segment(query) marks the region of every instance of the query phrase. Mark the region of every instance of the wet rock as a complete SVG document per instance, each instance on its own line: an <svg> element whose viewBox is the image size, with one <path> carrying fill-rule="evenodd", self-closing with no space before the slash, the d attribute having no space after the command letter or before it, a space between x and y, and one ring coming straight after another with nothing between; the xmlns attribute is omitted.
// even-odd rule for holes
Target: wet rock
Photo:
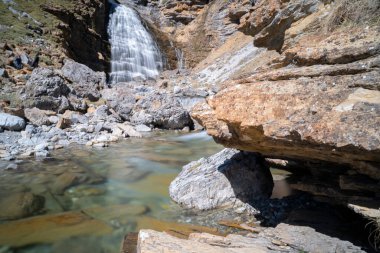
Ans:
<svg viewBox="0 0 380 253"><path fill-rule="evenodd" d="M39 109L35 107L33 108L27 108L24 110L25 118L27 119L33 124L37 126L48 125L52 124L50 120L50 117L54 115L56 115L56 113L52 111L42 110Z"/></svg>
<svg viewBox="0 0 380 253"><path fill-rule="evenodd" d="M39 211L44 207L44 197L28 192L21 192L19 193L15 193L0 197L0 220L9 220L22 218L30 216Z"/></svg>
<svg viewBox="0 0 380 253"><path fill-rule="evenodd" d="M142 229L149 228L160 231L164 231L170 234L180 238L186 238L192 233L200 232L205 233L220 235L217 229L209 227L189 224L185 223L170 222L153 218L148 216L140 216L137 221L137 228L138 230Z"/></svg>
<svg viewBox="0 0 380 253"><path fill-rule="evenodd" d="M19 247L34 244L47 244L76 236L84 236L88 235L97 236L112 233L112 227L111 227L102 221L94 219L91 217L80 212L68 212L64 213L45 215L9 222L4 224L0 224L0 245L7 245L15 247Z"/></svg>
<svg viewBox="0 0 380 253"><path fill-rule="evenodd" d="M55 182L52 184L51 189L53 193L58 194L63 194L66 189L77 184L79 181L79 176L76 174L75 173L65 172L56 178Z"/></svg>
<svg viewBox="0 0 380 253"><path fill-rule="evenodd" d="M19 117L4 113L0 113L0 126L1 128L13 131L20 131L24 129L26 125L25 120Z"/></svg>
<svg viewBox="0 0 380 253"><path fill-rule="evenodd" d="M270 197L273 187L273 180L268 168L264 163L262 158L256 154L247 152L241 152L231 149L224 149L224 150L208 158L203 158L198 161L186 165L174 181L170 184L169 191L171 197L174 201L187 208L193 208L205 210L223 207L240 207L245 205L243 203L251 203L257 199Z"/></svg>
<svg viewBox="0 0 380 253"><path fill-rule="evenodd" d="M83 209L82 211L88 215L94 218L108 222L112 220L120 219L121 220L125 217L135 216L145 214L148 210L149 209L145 206L131 205L110 205L112 206L103 207L103 206L88 208Z"/></svg>
<svg viewBox="0 0 380 253"><path fill-rule="evenodd" d="M74 92L77 96L83 98L87 98L91 101L96 101L100 98L100 94L99 90L105 89L106 85L106 76L104 72L96 72L89 68L85 65L78 63L72 60L67 59L62 69L62 75L73 82L69 85Z"/></svg>

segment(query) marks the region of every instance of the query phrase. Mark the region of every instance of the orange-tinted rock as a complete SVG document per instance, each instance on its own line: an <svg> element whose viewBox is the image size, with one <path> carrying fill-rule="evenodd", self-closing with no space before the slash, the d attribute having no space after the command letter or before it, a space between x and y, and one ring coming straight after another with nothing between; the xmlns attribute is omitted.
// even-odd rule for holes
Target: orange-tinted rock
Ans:
<svg viewBox="0 0 380 253"><path fill-rule="evenodd" d="M260 152L266 156L283 158L320 160L354 166L362 173L374 178L380 179L378 171L380 163L380 134L378 126L380 125L380 91L361 88L363 81L367 80L368 73L353 75L322 76L310 78L300 78L292 80L241 82L236 82L231 87L224 89L205 103L199 105L194 108L192 116L201 123L216 140L226 146L243 150ZM374 75L378 78L379 73Z"/></svg>
<svg viewBox="0 0 380 253"><path fill-rule="evenodd" d="M70 237L84 235L101 235L110 233L113 229L103 222L92 218L80 212L68 212L66 213L38 216L26 219L6 223L0 225L0 245L5 245L17 247L40 243L50 243L68 238Z"/></svg>

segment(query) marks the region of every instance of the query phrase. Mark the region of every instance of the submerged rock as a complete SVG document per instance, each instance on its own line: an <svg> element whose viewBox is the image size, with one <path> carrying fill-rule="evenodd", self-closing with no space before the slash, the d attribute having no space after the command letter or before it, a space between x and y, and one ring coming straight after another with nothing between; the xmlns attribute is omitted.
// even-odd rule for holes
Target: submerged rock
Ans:
<svg viewBox="0 0 380 253"><path fill-rule="evenodd" d="M45 203L44 197L28 192L22 192L10 194L6 196L0 197L0 220L9 220L22 218L30 216L39 211L44 207L44 201Z"/></svg>
<svg viewBox="0 0 380 253"><path fill-rule="evenodd" d="M110 233L112 232L112 227L108 225L104 222L93 218L81 212L68 212L64 213L45 215L9 222L4 224L0 224L0 244L16 247L26 246L26 245L42 243L51 243L75 236L80 236L89 235L98 236Z"/></svg>
<svg viewBox="0 0 380 253"><path fill-rule="evenodd" d="M241 152L231 149L225 149L220 152L208 158L203 158L197 161L184 166L182 171L169 187L169 192L171 197L174 201L187 208L193 208L205 210L223 207L240 207L257 199L270 197L273 187L273 180L269 169L264 163L263 159L258 154L247 152Z"/></svg>

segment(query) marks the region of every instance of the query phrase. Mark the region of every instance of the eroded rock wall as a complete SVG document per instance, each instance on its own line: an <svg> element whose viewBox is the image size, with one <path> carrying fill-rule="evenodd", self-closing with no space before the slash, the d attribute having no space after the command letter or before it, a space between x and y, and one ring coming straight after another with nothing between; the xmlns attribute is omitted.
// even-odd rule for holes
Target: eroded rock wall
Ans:
<svg viewBox="0 0 380 253"><path fill-rule="evenodd" d="M296 184L295 188L328 197L362 195L376 200L380 190L375 186L380 178L380 132L378 128L380 124L380 95L379 91L380 69L379 60L380 54L379 23L367 21L372 19L366 16L375 15L379 7L361 9L357 6L358 11L363 13L362 19L351 19L342 14L342 1L277 1L260 1L239 19L239 29L252 37L252 42L255 46L267 48L269 52L276 50L279 54L260 67L252 68L236 78L223 83L221 91L193 109L192 116L207 129L208 133L218 142L227 147L260 153L267 157L308 161L317 165L321 171L331 171L333 180L324 180L322 176L313 182ZM342 18L335 26L331 26L331 19ZM313 169L311 175L315 176L314 172L319 169ZM366 6L367 0L360 4Z"/></svg>
<svg viewBox="0 0 380 253"><path fill-rule="evenodd" d="M42 9L56 16L62 21L57 27L62 31L61 38L61 42L64 49L66 49L67 56L80 63L84 64L97 71L104 71L108 72L110 60L110 47L108 41L107 29L109 12L109 5L108 0L98 0L94 1L86 0L76 1L72 7L63 7L59 5L43 5Z"/></svg>

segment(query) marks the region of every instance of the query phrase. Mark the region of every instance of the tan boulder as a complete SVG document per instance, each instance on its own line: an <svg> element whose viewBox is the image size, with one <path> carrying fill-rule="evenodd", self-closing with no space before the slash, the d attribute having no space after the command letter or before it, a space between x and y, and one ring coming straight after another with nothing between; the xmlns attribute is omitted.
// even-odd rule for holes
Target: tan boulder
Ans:
<svg viewBox="0 0 380 253"><path fill-rule="evenodd" d="M197 105L193 110L192 117L199 121L216 140L227 147L259 152L270 157L313 160L318 160L350 165L354 167L362 173L380 180L378 170L380 163L380 133L379 129L380 121L380 91L361 88L372 81L368 72L354 75L321 76L309 78L303 77L292 80L264 81L248 81L236 82L231 87L224 89L205 103ZM374 76L379 77L378 71Z"/></svg>
<svg viewBox="0 0 380 253"><path fill-rule="evenodd" d="M32 124L39 126L44 125L50 125L51 123L51 121L49 119L50 116L52 116L56 115L56 113L52 111L46 110L42 110L35 107L33 108L28 108L24 110L25 118L29 120Z"/></svg>

